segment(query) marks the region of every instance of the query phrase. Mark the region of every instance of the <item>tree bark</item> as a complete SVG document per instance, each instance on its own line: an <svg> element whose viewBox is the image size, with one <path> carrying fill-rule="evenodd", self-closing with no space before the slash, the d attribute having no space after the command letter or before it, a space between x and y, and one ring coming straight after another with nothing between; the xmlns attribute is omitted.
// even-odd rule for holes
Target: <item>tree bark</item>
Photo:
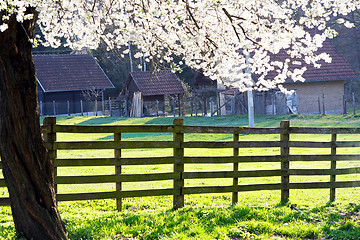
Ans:
<svg viewBox="0 0 360 240"><path fill-rule="evenodd" d="M0 34L0 149L4 178L9 191L12 213L16 231L20 235L28 239L67 239L66 229L57 209L52 163L42 140L37 102L37 87L35 69L32 57L32 46L29 40L33 38L36 22L36 18L19 23L16 20L16 16L12 15L8 21L8 29ZM27 12L38 16L35 8L28 8ZM0 12L0 26L2 23L2 17L4 13Z"/></svg>

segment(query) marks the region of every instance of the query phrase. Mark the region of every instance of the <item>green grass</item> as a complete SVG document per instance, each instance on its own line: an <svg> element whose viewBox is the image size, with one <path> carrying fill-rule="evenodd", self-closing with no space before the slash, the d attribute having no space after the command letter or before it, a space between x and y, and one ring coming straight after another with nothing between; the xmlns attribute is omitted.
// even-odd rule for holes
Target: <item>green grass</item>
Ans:
<svg viewBox="0 0 360 240"><path fill-rule="evenodd" d="M176 211L172 210L172 196L132 198L123 200L123 212L116 212L115 200L82 201L74 202L59 202L59 209L66 224L70 239L122 239L126 237L136 239L322 239L360 239L359 215L360 203L359 189L337 189L337 202L329 203L329 190L290 190L290 203L280 205L280 191L239 192L239 204L231 206L231 194L185 195L185 208ZM360 127L360 116L338 115L290 116L256 116L255 127L278 127L281 120L291 120L291 126L348 127ZM105 117L62 117L57 120L59 124L85 124L89 125L110 124L172 124L173 118L127 118ZM240 126L247 126L247 116L227 116L225 117L185 117L185 125ZM16 239L10 207L0 207L0 239ZM59 168L58 175L81 175L110 174L114 173L114 167ZM112 157L113 150L69 150L59 152L57 157L66 158L97 157ZM114 184L86 184L82 185L59 185L59 192L107 191L115 188ZM121 155L125 157L168 156L172 154L172 149L142 149L140 150L124 150ZM172 165L152 165L150 166L123 166L122 173L172 172ZM58 139L64 141L93 140L110 140L114 136L107 134L59 134ZM123 189L128 190L172 187L172 181L159 181L139 183L124 183ZM145 134L122 134L124 141L138 139L152 141L173 139L171 134L149 133ZM185 155L189 156L232 155L232 149L185 149ZM206 140L227 141L232 140L232 135L222 134L185 134L185 140ZM228 185L232 184L232 179L200 179L186 181L184 186ZM192 164L185 166L185 171L232 170L232 164L206 165ZM240 154L274 155L279 153L279 149L270 148L266 149L241 149ZM240 164L240 169L280 169L280 163L254 164ZM314 163L297 162L291 164L291 168L330 168L329 163ZM240 179L240 184L279 182L281 177ZM327 135L317 136L298 135L290 137L294 140L328 141L331 137ZM279 140L279 135L256 136L252 135L241 135L239 140ZM328 176L322 177L315 176L310 178L291 177L290 181L328 181ZM359 139L359 135L339 135L338 140L346 141ZM360 175L347 175L336 178L340 180L360 180ZM357 161L339 163L338 167L359 166ZM338 150L339 153L360 153L358 148ZM304 149L297 149L290 152L294 154L310 154ZM329 149L314 149L314 153L329 153ZM0 196L8 196L7 190L0 187ZM295 204L301 212L291 209L290 204Z"/></svg>

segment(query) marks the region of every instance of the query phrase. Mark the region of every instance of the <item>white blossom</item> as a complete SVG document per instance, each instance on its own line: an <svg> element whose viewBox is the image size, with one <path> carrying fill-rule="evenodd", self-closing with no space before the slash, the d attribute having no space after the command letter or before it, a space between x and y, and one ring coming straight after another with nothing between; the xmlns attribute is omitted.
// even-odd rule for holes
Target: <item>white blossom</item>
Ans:
<svg viewBox="0 0 360 240"><path fill-rule="evenodd" d="M195 69L202 69L205 75L238 88L243 91L252 88L263 90L276 87L283 89L281 84L289 77L296 81L302 81L305 68L300 64L305 63L319 67L319 60L331 61L327 54L316 54L326 39L335 37L337 32L327 27L326 22L338 15L344 16L360 7L360 1L336 0L285 0L281 1L263 0L191 0L187 1L169 0L165 1L147 0L70 0L54 1L34 0L0 0L0 11L7 12L0 21L0 31L6 31L8 18L15 13L17 21L22 22L34 16L25 14L28 7L35 7L39 13L38 23L45 37L37 41L46 46L59 47L62 39L66 39L65 45L75 49L89 48L96 49L100 42L105 42L109 49L121 50L130 43L137 46L139 52L134 54L136 58L144 57L146 62L156 59L172 63L174 54L181 58L179 65L185 64ZM258 80L254 83L248 76L246 69L257 75ZM337 23L350 27L354 25L340 18ZM279 61L276 57L280 54L287 54L286 61ZM289 68L290 62L295 62L296 68ZM124 56L129 50L125 50L119 55ZM245 61L247 56L251 57L249 61ZM179 67L174 63L174 69Z"/></svg>
<svg viewBox="0 0 360 240"><path fill-rule="evenodd" d="M0 32L4 32L7 28L8 30L8 25L7 24L4 24L0 25Z"/></svg>

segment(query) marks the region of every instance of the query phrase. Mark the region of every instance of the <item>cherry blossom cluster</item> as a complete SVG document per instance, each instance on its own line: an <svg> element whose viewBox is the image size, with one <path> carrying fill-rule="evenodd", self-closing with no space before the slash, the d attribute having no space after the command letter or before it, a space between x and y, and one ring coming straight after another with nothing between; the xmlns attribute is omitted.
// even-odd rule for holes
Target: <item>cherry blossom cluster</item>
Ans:
<svg viewBox="0 0 360 240"><path fill-rule="evenodd" d="M295 81L304 81L302 76L306 69L304 63L318 67L321 60L328 62L332 59L326 54L316 54L326 39L336 37L336 32L328 27L327 22L336 18L338 23L352 28L352 24L339 17L344 16L360 7L360 1L356 0L202 0L58 0L52 1L38 0L0 0L0 9L3 13L0 22L0 31L6 31L8 17L16 13L17 20L21 22L32 17L26 14L26 7L35 7L39 13L38 23L45 36L38 41L47 46L58 47L66 39L66 45L74 49L88 48L95 49L102 41L111 49L125 49L123 55L129 51L123 47L130 43L137 46L138 52L134 57L145 57L146 62L155 59L166 62L173 62L173 57L178 55L182 60L173 66L180 69L183 64L202 71L206 75L244 91L250 88L260 90L279 88L283 90L282 83L289 78ZM281 53L286 58L277 58ZM256 74L256 82L251 76Z"/></svg>

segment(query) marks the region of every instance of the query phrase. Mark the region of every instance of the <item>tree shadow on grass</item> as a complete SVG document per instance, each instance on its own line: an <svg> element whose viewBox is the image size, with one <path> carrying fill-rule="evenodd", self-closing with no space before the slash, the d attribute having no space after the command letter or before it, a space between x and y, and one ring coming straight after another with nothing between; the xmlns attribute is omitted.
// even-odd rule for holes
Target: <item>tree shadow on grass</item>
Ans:
<svg viewBox="0 0 360 240"><path fill-rule="evenodd" d="M125 117L95 117L97 118L92 118L81 122L76 124L77 125L98 125L111 124L116 122L125 121L129 119Z"/></svg>

